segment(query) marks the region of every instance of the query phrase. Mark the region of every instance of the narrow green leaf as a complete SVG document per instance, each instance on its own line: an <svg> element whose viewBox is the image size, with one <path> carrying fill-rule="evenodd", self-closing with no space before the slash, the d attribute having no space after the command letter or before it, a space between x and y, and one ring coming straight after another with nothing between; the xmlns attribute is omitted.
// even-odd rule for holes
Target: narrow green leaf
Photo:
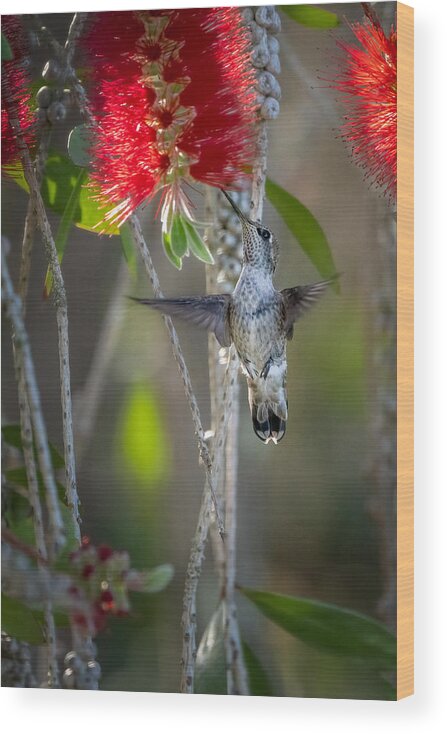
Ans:
<svg viewBox="0 0 447 734"><path fill-rule="evenodd" d="M50 151L43 178L41 191L43 200L46 206L59 215L63 215L67 202L70 197L79 175L79 168L69 158ZM119 234L119 226L110 224L104 224L105 217L116 205L106 204L100 198L98 189L94 185L90 178L86 178L86 185L81 188L78 201L73 219L76 226L96 234L103 232L110 236ZM12 165L5 167L5 171L18 186L29 193L29 188L24 175L21 163L18 162Z"/></svg>
<svg viewBox="0 0 447 734"><path fill-rule="evenodd" d="M1 595L2 629L10 636L29 643L38 645L44 643L43 624L43 614L30 609L19 601L3 594Z"/></svg>
<svg viewBox="0 0 447 734"><path fill-rule="evenodd" d="M396 662L396 639L383 625L371 618L353 611L305 598L293 597L242 587L241 592L256 605L263 614L285 630L303 642L319 650L337 655L363 659L380 670L395 670Z"/></svg>
<svg viewBox="0 0 447 734"><path fill-rule="evenodd" d="M27 497L24 496L15 491L5 492L2 498L4 504L4 508L2 511L2 516L8 528L12 528L16 525L20 523L31 515L31 507ZM5 472L5 478L9 483L8 472Z"/></svg>
<svg viewBox="0 0 447 734"><path fill-rule="evenodd" d="M169 584L172 579L174 572L173 566L170 564L162 564L144 573L144 583L141 589L142 592L147 593L157 593L161 591Z"/></svg>
<svg viewBox="0 0 447 734"><path fill-rule="evenodd" d="M2 427L2 432L3 440L8 444L22 451L21 429L19 425L7 425ZM65 467L64 459L56 447L49 441L49 446L52 463L54 469L60 469Z"/></svg>
<svg viewBox="0 0 447 734"><path fill-rule="evenodd" d="M28 481L25 466L12 469L5 472L5 478L10 482L26 488L28 490ZM56 483L59 499L65 503L65 488L61 483L57 482ZM39 470L37 473L37 477L39 488L40 495L45 495L45 488L42 476Z"/></svg>
<svg viewBox="0 0 447 734"><path fill-rule="evenodd" d="M63 257L68 239L68 235L74 220L76 208L79 204L79 200L81 189L87 178L87 173L85 169L81 168L74 186L68 200L58 228L55 240L55 244L58 256L59 262L62 262ZM51 269L48 266L44 287L44 293L45 297L49 296L52 290L53 280Z"/></svg>
<svg viewBox="0 0 447 734"><path fill-rule="evenodd" d="M321 227L313 215L302 203L273 181L266 179L266 193L270 201L281 216L289 229L297 240L303 250L323 278L332 277L336 272L335 266L327 239ZM339 284L335 280L334 285L335 290L339 292Z"/></svg>
<svg viewBox="0 0 447 734"><path fill-rule="evenodd" d="M16 448L22 450L21 430L19 425L7 425L2 427L2 435L3 439L7 444Z"/></svg>
<svg viewBox="0 0 447 734"><path fill-rule="evenodd" d="M120 227L120 234L122 250L125 259L130 273L134 277L137 275L137 261L133 238L131 232L129 225L126 223Z"/></svg>
<svg viewBox="0 0 447 734"><path fill-rule="evenodd" d="M222 602L212 617L202 637L197 651L196 664L196 671L194 692L204 694L227 694L226 668L224 644L224 608Z"/></svg>
<svg viewBox="0 0 447 734"><path fill-rule="evenodd" d="M1 61L7 61L12 60L14 57L11 47L8 40L2 31L1 33Z"/></svg>
<svg viewBox="0 0 447 734"><path fill-rule="evenodd" d="M171 242L170 235L164 231L163 236L163 245L165 253L169 260L178 270L182 270L182 259L178 257L174 253L171 246Z"/></svg>
<svg viewBox="0 0 447 734"><path fill-rule="evenodd" d="M92 142L91 144L90 128L85 124L77 126L71 130L68 140L68 154L71 160L76 166L83 167L88 167L91 159L90 151Z"/></svg>
<svg viewBox="0 0 447 734"><path fill-rule="evenodd" d="M164 479L168 472L168 446L166 433L155 396L145 383L134 383L127 394L123 414L120 422L118 438L125 462L133 478L145 486L153 486Z"/></svg>
<svg viewBox="0 0 447 734"><path fill-rule="evenodd" d="M188 245L186 233L182 223L182 218L179 214L175 214L170 232L170 242L173 253L179 258L182 258L187 253Z"/></svg>
<svg viewBox="0 0 447 734"><path fill-rule="evenodd" d="M262 667L261 663L246 642L242 641L242 647L244 659L248 675L250 694L254 696L275 696L267 675Z"/></svg>
<svg viewBox="0 0 447 734"><path fill-rule="evenodd" d="M192 253L200 260L208 264L214 264L214 259L210 252L199 235L194 226L191 222L184 218L182 218L182 222L187 238L187 243Z"/></svg>
<svg viewBox="0 0 447 734"><path fill-rule="evenodd" d="M339 25L339 20L336 14L332 12L313 5L281 5L280 10L295 21L307 27L318 29L324 29L333 28Z"/></svg>
<svg viewBox="0 0 447 734"><path fill-rule="evenodd" d="M21 641L27 642L31 644L39 645L45 643L44 630L44 613L40 610L30 608L20 601L12 598L2 593L1 597L2 625L2 630L11 636ZM55 612L54 617L57 628L65 628L69 626L69 620L67 615L63 612Z"/></svg>

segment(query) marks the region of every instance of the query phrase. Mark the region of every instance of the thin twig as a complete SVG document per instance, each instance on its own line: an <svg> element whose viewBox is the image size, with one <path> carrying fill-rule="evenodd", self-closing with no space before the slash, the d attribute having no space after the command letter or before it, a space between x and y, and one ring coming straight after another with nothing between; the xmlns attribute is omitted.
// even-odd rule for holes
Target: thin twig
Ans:
<svg viewBox="0 0 447 734"><path fill-rule="evenodd" d="M231 695L249 695L248 677L244 659L237 617L237 610L235 598L236 568L237 489L238 455L239 397L239 387L236 381L233 387L233 410L227 438L225 476L225 523L227 535L224 550L225 565L221 593L224 606L224 639L227 677L227 693ZM267 167L267 126L265 120L259 123L256 160L253 168L252 191L250 206L250 217L261 222Z"/></svg>
<svg viewBox="0 0 447 734"><path fill-rule="evenodd" d="M196 608L197 590L203 563L205 547L211 520L211 497L206 485L202 497L196 530L193 538L186 576L183 604L182 624L183 634L181 684L180 692L190 694L194 692L194 680L196 649ZM221 457L228 429L228 425L232 410L232 404L234 383L237 375L238 363L235 351L232 346L229 354L223 389L223 404L221 417L218 422L211 459L214 470L214 478L218 483L219 477L216 472L222 465Z"/></svg>
<svg viewBox="0 0 447 734"><path fill-rule="evenodd" d="M54 555L55 550L61 548L65 540L63 520L61 515L57 490L49 448L46 429L41 408L40 399L28 336L24 324L21 312L21 303L13 288L5 256L2 251L2 298L6 304L8 316L14 329L16 362L18 374L22 373L27 395L32 426L34 434L39 465L46 491L46 497L53 547L50 556Z"/></svg>
<svg viewBox="0 0 447 734"><path fill-rule="evenodd" d="M73 432L70 375L67 301L65 287L53 236L28 148L21 129L16 106L12 95L7 92L4 96L6 104L10 107L10 116L9 121L17 142L23 164L24 173L36 211L38 225L42 233L46 252L52 273L54 285L53 297L56 308L61 384L61 400L63 419L63 428L64 450L66 485L66 499L72 513L75 534L79 542L81 537L80 528L79 501L77 492Z"/></svg>
<svg viewBox="0 0 447 734"><path fill-rule="evenodd" d="M32 424L23 363L18 354L15 345L15 335L13 331L13 345L14 361L18 386L19 410L20 416L21 438L28 489L27 498L31 506L38 562L39 573L45 586L49 587L48 558L48 553L43 522L43 514L40 500L38 479L34 455ZM57 657L56 629L51 600L47 599L44 604L44 624L48 655L48 684L51 689L60 687Z"/></svg>
<svg viewBox="0 0 447 734"><path fill-rule="evenodd" d="M224 526L219 511L215 488L212 462L208 446L206 441L197 400L194 393L189 373L184 358L177 333L170 317L164 316L164 320L169 333L173 354L179 370L192 416L195 434L197 438L200 458L205 468L208 487L208 491L210 492L216 515L216 521L222 538L224 538ZM136 215L132 215L128 221L135 243L138 248L155 294L158 299L163 297L158 277L141 229L140 222Z"/></svg>
<svg viewBox="0 0 447 734"><path fill-rule="evenodd" d="M61 65L63 72L64 81L73 78L72 60L76 49L76 44L82 32L86 13L75 13L69 28L66 41L63 47L58 43L48 28L44 27L39 15L30 15L36 31L43 42L48 45L53 54ZM26 216L22 246L21 263L19 281L19 294L22 300L24 316L25 315L29 276L32 250L35 232L37 227L37 215L34 203L33 197L30 197ZM41 131L38 153L34 165L35 174L39 187L45 167L51 139L52 126L48 121Z"/></svg>
<svg viewBox="0 0 447 734"><path fill-rule="evenodd" d="M25 220L24 231L22 242L19 284L18 292L22 302L22 307L23 317L25 317L26 309L26 302L28 290L32 251L37 224L37 217L33 199L34 198L30 197ZM37 181L40 188L42 177L48 155L49 146L51 137L51 127L48 123L46 127L42 132L38 152L34 166Z"/></svg>
<svg viewBox="0 0 447 734"><path fill-rule="evenodd" d="M242 646L237 618L237 611L235 599L236 567L237 496L239 403L239 385L236 381L233 387L233 408L231 416L226 445L225 507L225 520L227 531L227 541L224 548L225 558L225 574L223 590L224 612L224 639L226 659L227 683L227 693L231 695L249 695L248 678L244 660Z"/></svg>

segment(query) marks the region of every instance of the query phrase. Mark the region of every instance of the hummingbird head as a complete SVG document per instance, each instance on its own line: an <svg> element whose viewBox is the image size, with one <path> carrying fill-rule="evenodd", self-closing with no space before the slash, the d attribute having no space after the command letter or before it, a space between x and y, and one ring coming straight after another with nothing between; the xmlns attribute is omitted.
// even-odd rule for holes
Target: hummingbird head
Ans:
<svg viewBox="0 0 447 734"><path fill-rule="evenodd" d="M278 242L273 232L260 222L249 219L239 208L222 188L221 190L238 216L241 223L244 258L244 262L273 274L277 265L279 250Z"/></svg>

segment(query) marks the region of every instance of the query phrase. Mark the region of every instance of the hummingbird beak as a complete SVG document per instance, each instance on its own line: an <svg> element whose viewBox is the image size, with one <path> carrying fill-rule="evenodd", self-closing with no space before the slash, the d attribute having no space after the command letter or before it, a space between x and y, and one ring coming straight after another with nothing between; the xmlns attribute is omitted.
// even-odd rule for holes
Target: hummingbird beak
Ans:
<svg viewBox="0 0 447 734"><path fill-rule="evenodd" d="M220 188L221 191L229 202L235 212L241 221L244 222L244 221L248 223L253 224L253 223L248 217L243 214L239 208L225 190L221 189Z"/></svg>

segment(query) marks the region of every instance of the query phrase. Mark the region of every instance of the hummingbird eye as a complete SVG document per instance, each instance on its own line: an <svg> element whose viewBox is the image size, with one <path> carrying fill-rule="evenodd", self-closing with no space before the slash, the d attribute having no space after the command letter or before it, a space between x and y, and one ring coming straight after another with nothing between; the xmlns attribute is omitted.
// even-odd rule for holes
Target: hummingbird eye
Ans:
<svg viewBox="0 0 447 734"><path fill-rule="evenodd" d="M257 231L260 237L267 241L268 240L270 239L270 234L269 230L261 228L258 228Z"/></svg>

